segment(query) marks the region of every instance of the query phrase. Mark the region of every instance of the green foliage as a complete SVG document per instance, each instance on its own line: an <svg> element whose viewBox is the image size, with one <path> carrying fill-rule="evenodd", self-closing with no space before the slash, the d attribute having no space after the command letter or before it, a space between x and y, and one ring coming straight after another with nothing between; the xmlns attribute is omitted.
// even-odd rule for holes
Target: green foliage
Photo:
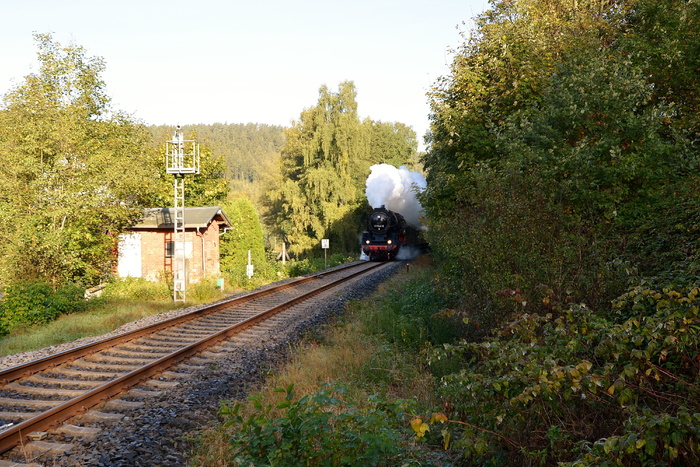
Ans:
<svg viewBox="0 0 700 467"><path fill-rule="evenodd" d="M666 106L649 105L653 87L627 57L602 53L580 53L559 66L558 73L547 82L542 99L523 110L510 115L496 142L504 154L518 169L534 173L545 180L557 182L551 195L578 215L584 223L588 221L606 223L634 208L628 204L648 201L646 195L669 180L669 170L683 167L684 149L677 141L669 140L665 120L674 110Z"/></svg>
<svg viewBox="0 0 700 467"><path fill-rule="evenodd" d="M66 284L54 291L47 282L36 281L20 282L5 287L2 299L0 303L0 334L5 334L15 328L49 323L61 315L85 310L87 305L84 295L86 290L73 284Z"/></svg>
<svg viewBox="0 0 700 467"><path fill-rule="evenodd" d="M636 9L595 2L558 2L554 9L549 1L496 2L478 21L479 28L454 59L451 78L439 81L432 95L431 147L425 158L428 187L421 200L426 211L429 241L442 266L440 283L468 313L472 322L487 330L518 310L545 313L575 300L602 310L640 276L678 276L677 265L692 274L696 248L692 235L698 211L695 192L698 153L692 148L694 137L689 130L686 103L694 99L693 77L687 76L687 90L678 84L660 89L647 31L637 25L676 25L691 30L696 27L700 11L689 4L679 5L683 13L669 13L642 0ZM678 41L678 54L692 61L696 50ZM664 54L671 55L672 41L663 37ZM665 64L660 76L669 75ZM669 224L669 214L679 222Z"/></svg>
<svg viewBox="0 0 700 467"><path fill-rule="evenodd" d="M622 434L609 437L593 443L585 443L585 452L578 460L563 465L572 467L622 465L695 465L700 459L696 451L700 437L700 413L688 411L684 406L675 414L660 413L658 415L645 410L641 415L632 416L626 424Z"/></svg>
<svg viewBox="0 0 700 467"><path fill-rule="evenodd" d="M336 385L294 401L293 385L277 391L286 393L285 400L275 407L263 404L259 396L250 397L256 411L247 417L239 414L241 403L223 407L222 414L228 420L226 425L234 429L230 439L233 460L237 465L334 466L346 466L365 465L369 466L396 465L403 459L400 433L394 428L405 413L405 401L388 403L370 396L369 408L361 409L345 399L346 391L342 386Z"/></svg>
<svg viewBox="0 0 700 467"><path fill-rule="evenodd" d="M257 211L251 201L245 197L238 196L231 198L221 205L232 225L221 237L220 249L221 271L231 284L237 287L252 287L260 284L264 281L277 278L273 267L266 256L262 228ZM247 276L248 251L251 255L251 263L254 267L254 276L250 280Z"/></svg>
<svg viewBox="0 0 700 467"><path fill-rule="evenodd" d="M449 345L433 355L433 361L458 354L468 362L460 372L444 377L444 391L454 405L454 412L447 416L467 421L450 430L453 447L462 450L466 457L480 463L500 457L509 458L509 463L570 462L574 465L596 465L611 458L626 465L651 463L657 465L678 462L687 465L699 462L697 447L700 440L700 388L696 383L698 346L700 342L699 289L667 290L661 292L648 289L636 289L615 301L618 323L582 306L572 306L560 315L517 315L493 337L484 341Z"/></svg>
<svg viewBox="0 0 700 467"><path fill-rule="evenodd" d="M74 284L68 283L62 285L56 290L53 293L51 297L51 308L55 310L60 315L84 311L87 307L87 302L85 298L85 289Z"/></svg>
<svg viewBox="0 0 700 467"><path fill-rule="evenodd" d="M154 282L141 278L128 277L124 278L112 278L107 284L101 296L106 299L135 299L145 301L167 301L172 299L172 293L166 282Z"/></svg>
<svg viewBox="0 0 700 467"><path fill-rule="evenodd" d="M26 76L24 82L4 95L4 105L0 113L0 154L4 168L0 175L0 281L7 284L19 280L40 280L49 282L54 287L59 283L96 284L109 273L115 260L114 247L115 237L139 215L141 206L154 192L153 176L148 169L148 134L124 115L112 110L101 74L104 70L103 59L86 56L84 48L73 45L62 47L47 34L35 34L40 64L39 72Z"/></svg>
<svg viewBox="0 0 700 467"><path fill-rule="evenodd" d="M415 170L417 162L417 145L416 135L412 128L398 122L392 123L368 120L362 124L369 127L371 154L375 155L380 155L382 163L386 163L396 167L405 166L411 170ZM358 164L358 169L363 169L359 172L366 178L366 168ZM361 177L357 177L360 181L364 181ZM360 187L365 188L364 184Z"/></svg>
<svg viewBox="0 0 700 467"><path fill-rule="evenodd" d="M622 33L617 36L621 48L631 53L637 65L644 68L645 74L654 84L656 91L653 98L657 101L665 104L670 103L679 111L674 117L677 121L676 126L687 132L690 139L696 139L700 132L700 121L698 117L700 105L700 85L697 70L700 63L700 49L695 42L686 39L700 34L700 6L695 2L686 2L682 0L667 0L662 4L653 0L638 0L630 3L620 10Z"/></svg>
<svg viewBox="0 0 700 467"><path fill-rule="evenodd" d="M197 283L189 284L187 290L187 300L196 302L197 303L203 303L212 302L223 297L221 291L217 286L216 278L207 277Z"/></svg>
<svg viewBox="0 0 700 467"><path fill-rule="evenodd" d="M461 319L451 310L447 310L444 298L437 292L430 281L425 276L421 275L407 282L406 286L400 290L389 290L382 296L381 301L378 305L382 307L382 312L373 316L372 321L365 323L369 332L382 334L389 342L394 343L404 348L420 349L426 342L436 345L441 345L452 341L463 335L465 328Z"/></svg>
<svg viewBox="0 0 700 467"><path fill-rule="evenodd" d="M439 81L432 95L431 148L424 158L429 186L422 199L427 216L429 241L441 267L435 286L449 294L473 327L472 341L448 344L432 361L462 359L463 369L444 378L449 409L439 421L442 441L461 451L468 462L517 465L695 465L699 462L700 407L698 403L698 228L697 177L698 93L696 68L700 49L686 40L700 26L700 10L695 2L601 2L522 0L491 2L491 9L477 20L478 29L456 55L450 76ZM422 417L416 434L424 434Z"/></svg>

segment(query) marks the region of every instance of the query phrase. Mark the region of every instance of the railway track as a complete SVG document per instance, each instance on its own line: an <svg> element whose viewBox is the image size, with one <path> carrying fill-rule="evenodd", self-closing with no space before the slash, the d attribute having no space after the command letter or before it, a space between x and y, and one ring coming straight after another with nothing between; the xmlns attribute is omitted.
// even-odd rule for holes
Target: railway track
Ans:
<svg viewBox="0 0 700 467"><path fill-rule="evenodd" d="M147 380L154 380L154 385L167 387L167 382L159 382L153 379L174 365L192 357L210 347L256 326L320 293L383 266L383 263L359 262L217 303L183 315L0 371L0 453L7 451L83 412L114 397Z"/></svg>

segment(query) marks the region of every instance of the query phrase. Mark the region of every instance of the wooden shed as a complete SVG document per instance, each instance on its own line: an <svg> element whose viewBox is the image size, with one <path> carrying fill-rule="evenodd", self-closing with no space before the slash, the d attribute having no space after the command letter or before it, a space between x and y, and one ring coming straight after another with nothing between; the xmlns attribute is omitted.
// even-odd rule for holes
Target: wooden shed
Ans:
<svg viewBox="0 0 700 467"><path fill-rule="evenodd" d="M117 270L119 277L139 277L154 281L162 281L172 277L173 270L174 236L174 226L173 221L175 213L173 208L145 208L142 220L130 228L128 233L119 236L119 254ZM195 283L207 276L217 276L220 272L219 246L220 237L231 224L220 207L188 207L184 209L185 233L185 257L186 281Z"/></svg>

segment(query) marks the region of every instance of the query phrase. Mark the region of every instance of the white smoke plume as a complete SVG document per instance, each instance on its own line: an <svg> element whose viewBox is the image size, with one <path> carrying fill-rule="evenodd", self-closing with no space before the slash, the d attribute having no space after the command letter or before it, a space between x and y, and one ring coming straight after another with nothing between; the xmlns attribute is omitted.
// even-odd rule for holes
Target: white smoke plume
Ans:
<svg viewBox="0 0 700 467"><path fill-rule="evenodd" d="M426 189L426 179L419 173L410 171L404 166L397 168L388 164L379 164L371 167L371 172L366 181L366 194L369 204L374 208L378 208L384 205L387 209L402 214L407 222L417 228L421 226L420 218L423 214L423 209L415 194Z"/></svg>

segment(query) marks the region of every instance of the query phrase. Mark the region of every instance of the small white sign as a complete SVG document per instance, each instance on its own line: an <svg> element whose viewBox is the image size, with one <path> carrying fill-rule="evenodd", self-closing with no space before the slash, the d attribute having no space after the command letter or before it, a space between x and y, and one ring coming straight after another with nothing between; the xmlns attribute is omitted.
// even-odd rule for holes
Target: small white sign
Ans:
<svg viewBox="0 0 700 467"><path fill-rule="evenodd" d="M322 239L321 243L322 249L329 249L329 239Z"/></svg>
<svg viewBox="0 0 700 467"><path fill-rule="evenodd" d="M246 273L249 279L254 275L254 267L252 264L248 264L246 269Z"/></svg>

